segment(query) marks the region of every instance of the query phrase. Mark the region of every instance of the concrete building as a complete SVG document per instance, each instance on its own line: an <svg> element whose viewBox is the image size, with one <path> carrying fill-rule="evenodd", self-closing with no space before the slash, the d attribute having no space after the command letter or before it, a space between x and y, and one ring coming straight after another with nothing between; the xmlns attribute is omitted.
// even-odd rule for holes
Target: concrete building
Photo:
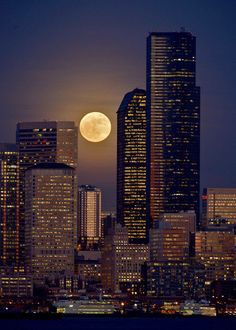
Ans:
<svg viewBox="0 0 236 330"><path fill-rule="evenodd" d="M95 290L97 287L101 288L101 251L79 251L76 253L75 262L75 274L78 278L83 289Z"/></svg>
<svg viewBox="0 0 236 330"><path fill-rule="evenodd" d="M16 135L16 142L19 151L20 165L20 259L22 264L24 263L25 241L25 175L25 171L30 167L42 163L63 163L69 166L76 168L78 163L78 141L77 137L78 133L78 129L73 121L42 121L38 122L21 122L17 124Z"/></svg>
<svg viewBox="0 0 236 330"><path fill-rule="evenodd" d="M205 298L205 270L203 265L195 263L193 260L187 260L183 261L171 261L149 262L147 263L143 273L144 275L146 286L146 295L149 297L154 297L160 300L173 300L182 301L186 299L194 299L198 300L204 298Z"/></svg>
<svg viewBox="0 0 236 330"><path fill-rule="evenodd" d="M196 216L194 212L180 212L178 213L165 213L159 217L161 218L157 223L157 228L150 229L150 261L181 261L186 260L193 254L194 240L194 235L196 228Z"/></svg>
<svg viewBox="0 0 236 330"><path fill-rule="evenodd" d="M124 292L129 293L135 296L138 294L139 287L141 286L141 267L149 258L149 252L148 245L142 244L133 244L129 243L128 231L128 227L123 227L119 224L116 224L115 228L109 230L109 234L105 238L104 245L102 251L101 267L102 283L104 290L115 293L116 292Z"/></svg>
<svg viewBox="0 0 236 330"><path fill-rule="evenodd" d="M49 279L66 275L66 274L73 275L74 271L74 251L76 247L77 217L77 183L75 169L64 164L54 163L45 163L36 165L26 171L25 177L26 197L25 209L26 249L26 263L32 275L35 282L43 283L45 278Z"/></svg>
<svg viewBox="0 0 236 330"><path fill-rule="evenodd" d="M202 201L202 227L206 227L212 224L214 225L219 224L236 224L236 188L206 188L203 190Z"/></svg>
<svg viewBox="0 0 236 330"><path fill-rule="evenodd" d="M32 166L41 163L63 163L72 167L77 167L78 159L78 140L77 142L78 129L75 125L75 123L70 121L42 121L38 122L21 122L17 124L16 137L16 142L19 148L20 158L20 162L21 172Z"/></svg>
<svg viewBox="0 0 236 330"><path fill-rule="evenodd" d="M211 283L216 280L230 280L234 279L236 274L235 261L234 234L234 230L232 227L227 229L216 226L214 227L212 227L204 231L196 232L195 243L195 252L197 261L205 266L206 276L206 287L210 288Z"/></svg>
<svg viewBox="0 0 236 330"><path fill-rule="evenodd" d="M20 298L24 297L24 298L33 296L33 286L32 277L28 274L25 272L24 268L16 267L1 267L0 272L0 297L3 298Z"/></svg>

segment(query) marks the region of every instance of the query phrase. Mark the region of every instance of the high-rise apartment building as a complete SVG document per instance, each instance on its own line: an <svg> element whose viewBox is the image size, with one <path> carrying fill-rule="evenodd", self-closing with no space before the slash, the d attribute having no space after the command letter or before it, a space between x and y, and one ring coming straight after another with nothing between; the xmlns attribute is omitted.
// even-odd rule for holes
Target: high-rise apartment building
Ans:
<svg viewBox="0 0 236 330"><path fill-rule="evenodd" d="M89 185L83 185L79 187L78 194L78 239L80 244L82 248L87 248L92 247L100 242L102 236L101 227L101 191L99 188Z"/></svg>
<svg viewBox="0 0 236 330"><path fill-rule="evenodd" d="M26 264L32 274L34 281L43 282L45 278L54 278L66 275L73 275L74 267L74 251L76 247L77 217L77 183L75 169L64 164L58 163L44 163L33 166L25 172L25 230L26 234L25 238L26 248Z"/></svg>
<svg viewBox="0 0 236 330"><path fill-rule="evenodd" d="M19 154L15 144L0 144L0 265L11 266L17 266L19 259L19 228L20 224L19 211Z"/></svg>
<svg viewBox="0 0 236 330"><path fill-rule="evenodd" d="M198 219L199 215L200 147L200 89L196 85L196 39L190 32L174 32L172 33L151 33L147 40L147 121L148 143L149 180L148 185L150 200L150 213L152 220L156 220L162 212L176 212L194 210Z"/></svg>
<svg viewBox="0 0 236 330"><path fill-rule="evenodd" d="M147 214L147 151L146 145L147 133L146 104L146 92L141 89L135 89L131 92L127 93L122 101L117 114L117 220L128 228L129 240L132 243L146 243L148 240L148 230L149 228Z"/></svg>
<svg viewBox="0 0 236 330"><path fill-rule="evenodd" d="M25 171L30 167L42 163L62 163L75 168L77 167L77 128L74 122L68 121L42 121L38 122L21 122L17 124L16 137L16 142L19 150L20 166L20 248L21 252L20 259L24 262L24 241L25 229L24 225L25 219L24 210L25 198L24 194L25 188Z"/></svg>
<svg viewBox="0 0 236 330"><path fill-rule="evenodd" d="M224 224L236 224L236 188L206 188L203 190L202 201L202 226L205 227L209 225Z"/></svg>

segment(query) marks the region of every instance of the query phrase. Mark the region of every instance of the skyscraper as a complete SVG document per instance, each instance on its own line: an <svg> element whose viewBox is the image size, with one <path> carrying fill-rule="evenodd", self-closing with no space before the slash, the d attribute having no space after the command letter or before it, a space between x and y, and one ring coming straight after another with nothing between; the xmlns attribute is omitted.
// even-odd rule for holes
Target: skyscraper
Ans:
<svg viewBox="0 0 236 330"><path fill-rule="evenodd" d="M21 170L25 170L30 166L47 162L52 163L56 162L59 163L63 163L69 166L76 167L77 165L77 128L73 122L67 121L43 121L39 122L22 122L17 124L16 139L20 154L20 164Z"/></svg>
<svg viewBox="0 0 236 330"><path fill-rule="evenodd" d="M20 260L24 260L24 239L25 231L24 222L25 220L24 211L25 195L24 197L25 173L26 170L33 165L36 165L40 163L63 163L69 166L76 167L77 165L77 128L74 122L66 121L43 121L39 122L21 122L17 124L16 137L16 141L19 150L20 166L20 239L21 253Z"/></svg>
<svg viewBox="0 0 236 330"><path fill-rule="evenodd" d="M19 154L15 144L0 144L0 265L11 266L17 266L19 259L19 227L20 223L19 212Z"/></svg>
<svg viewBox="0 0 236 330"><path fill-rule="evenodd" d="M174 32L172 33L151 33L147 40L147 117L148 147L149 178L148 185L150 200L150 215L153 220L157 219L161 213L177 212L190 210L194 210L199 219L199 191L200 169L200 89L196 85L196 39L190 32Z"/></svg>
<svg viewBox="0 0 236 330"><path fill-rule="evenodd" d="M89 185L83 185L79 187L78 194L78 234L79 242L82 246L82 248L87 248L92 247L100 242L102 236L101 227L101 191L99 188Z"/></svg>
<svg viewBox="0 0 236 330"><path fill-rule="evenodd" d="M146 137L147 133L146 112L146 91L139 89L136 89L126 94L120 105L117 115L117 191L117 220L128 228L129 241L132 243L146 243L148 239L147 201L146 182L147 184L147 173L146 169L147 163Z"/></svg>
<svg viewBox="0 0 236 330"><path fill-rule="evenodd" d="M64 164L58 163L45 163L36 165L28 169L25 174L25 223L26 263L35 281L43 283L45 278L54 278L69 274L73 276L74 266L74 251L76 247L77 217L77 183L75 169Z"/></svg>

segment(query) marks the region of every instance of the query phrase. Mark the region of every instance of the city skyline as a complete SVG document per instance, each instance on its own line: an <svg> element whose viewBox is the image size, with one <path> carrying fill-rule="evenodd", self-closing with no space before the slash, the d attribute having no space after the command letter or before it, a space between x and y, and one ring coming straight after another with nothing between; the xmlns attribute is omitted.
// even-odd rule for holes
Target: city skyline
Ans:
<svg viewBox="0 0 236 330"><path fill-rule="evenodd" d="M21 0L0 0L0 34L3 38L3 55L0 51L0 87L0 106L3 110L0 129L0 317L29 317L33 319L82 315L103 315L136 316L130 320L135 327L144 316L167 316L236 316L236 214L235 129L234 58L235 47L233 30L226 29L232 22L226 19L235 8L232 0L226 4L216 0L214 8L208 0L201 6L192 0L167 3L163 0L129 0L125 4L116 0ZM14 125L14 140L10 137ZM225 24L220 31L219 21Z"/></svg>
<svg viewBox="0 0 236 330"><path fill-rule="evenodd" d="M223 3L206 1L202 8L192 1L181 1L180 5L149 0L146 5L141 1L127 1L125 13L124 6L116 1L90 2L78 1L36 2L24 1L19 4L15 1L9 2L1 1L1 31L5 47L0 57L0 65L2 73L1 84L1 107L4 111L1 123L0 138L2 142L14 142L15 124L20 121L55 120L75 120L77 124L84 114L91 111L102 111L112 120L112 134L107 140L95 146L79 137L79 184L94 184L103 190L103 209L115 209L115 196L116 162L115 158L116 112L123 95L136 87L145 88L145 41L150 31L179 31L183 25L197 37L197 83L202 89L202 138L201 149L202 175L201 179L202 187L217 186L232 187L236 185L235 164L235 157L231 151L235 144L235 134L233 126L235 97L233 92L234 80L234 30L233 15L236 4L232 1ZM128 12L132 8L134 21L130 24ZM89 165L96 159L96 166ZM124 23L120 26L121 17Z"/></svg>

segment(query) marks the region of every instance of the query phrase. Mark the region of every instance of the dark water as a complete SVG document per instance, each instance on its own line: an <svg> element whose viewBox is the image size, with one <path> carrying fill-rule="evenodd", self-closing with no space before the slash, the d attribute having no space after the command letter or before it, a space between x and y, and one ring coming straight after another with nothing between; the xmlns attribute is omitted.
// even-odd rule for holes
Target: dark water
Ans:
<svg viewBox="0 0 236 330"><path fill-rule="evenodd" d="M53 320L0 320L0 329L3 330L73 330L101 330L105 329L116 330L144 330L153 330L151 329L160 330L166 330L170 329L181 330L187 329L192 330L236 330L236 318L221 318L219 317L213 318L157 318L135 317L129 318L114 318L110 317L96 318L97 317L81 318L77 318L65 318Z"/></svg>

